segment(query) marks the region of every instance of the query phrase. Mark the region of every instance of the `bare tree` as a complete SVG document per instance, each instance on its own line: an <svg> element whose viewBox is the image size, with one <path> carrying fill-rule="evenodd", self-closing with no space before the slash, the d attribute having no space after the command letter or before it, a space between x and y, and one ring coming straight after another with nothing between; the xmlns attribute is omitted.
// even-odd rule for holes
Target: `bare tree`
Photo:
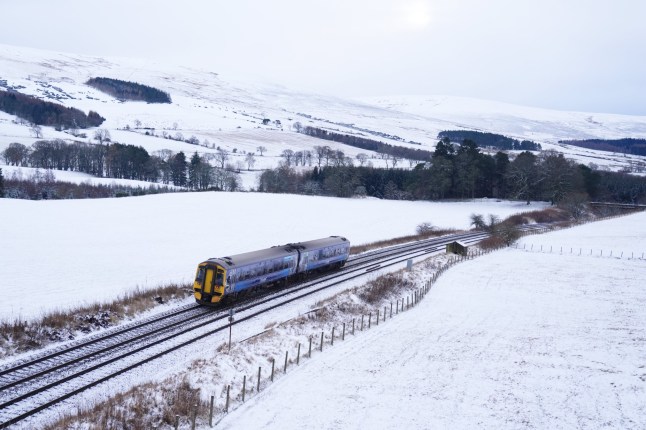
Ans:
<svg viewBox="0 0 646 430"><path fill-rule="evenodd" d="M303 153L302 151L298 151L294 153L294 162L297 167L300 164L305 164L304 162Z"/></svg>
<svg viewBox="0 0 646 430"><path fill-rule="evenodd" d="M303 155L304 159L303 164L304 166L306 161L310 167L312 164L312 152L308 150L304 150L306 151L303 151Z"/></svg>
<svg viewBox="0 0 646 430"><path fill-rule="evenodd" d="M246 161L248 168L248 170L251 170L254 166L256 161L253 153L250 152L246 154L245 161Z"/></svg>
<svg viewBox="0 0 646 430"><path fill-rule="evenodd" d="M220 168L223 169L225 168L225 165L229 158L229 154L226 150L222 149L218 149L216 155L216 159L219 164L220 164Z"/></svg>
<svg viewBox="0 0 646 430"><path fill-rule="evenodd" d="M423 222L416 227L416 232L418 235L422 235L432 233L435 229L435 227L429 222Z"/></svg>
<svg viewBox="0 0 646 430"><path fill-rule="evenodd" d="M173 151L172 151L168 149L163 149L152 152L154 153L152 154L158 157L162 160L166 162L168 162L173 155L174 155Z"/></svg>
<svg viewBox="0 0 646 430"><path fill-rule="evenodd" d="M134 122L135 128L140 128L142 124L142 123L139 119L135 119Z"/></svg>
<svg viewBox="0 0 646 430"><path fill-rule="evenodd" d="M110 141L110 134L108 130L104 129L96 129L94 133L94 139L100 144L102 144L107 141Z"/></svg>
<svg viewBox="0 0 646 430"><path fill-rule="evenodd" d="M30 127L30 133L36 138L42 138L42 129L40 125L35 124L31 124Z"/></svg>
<svg viewBox="0 0 646 430"><path fill-rule="evenodd" d="M325 155L329 148L330 147L324 146L314 146L314 150L317 158L317 163L319 168L321 167L321 163Z"/></svg>
<svg viewBox="0 0 646 430"><path fill-rule="evenodd" d="M398 164L401 159L398 157L393 155L392 157L391 155L391 160L393 168L395 168L397 164Z"/></svg>
<svg viewBox="0 0 646 430"><path fill-rule="evenodd" d="M358 153L360 154L357 154L355 158L356 158L360 165L361 166L363 166L366 162L368 158L367 154L363 153Z"/></svg>
<svg viewBox="0 0 646 430"><path fill-rule="evenodd" d="M281 156L282 157L285 159L285 162L287 166L291 166L294 156L294 151L290 150L291 149L287 149L282 151Z"/></svg>
<svg viewBox="0 0 646 430"><path fill-rule="evenodd" d="M263 146L259 146L255 149L261 154L259 155L263 156L263 153L267 151L267 148Z"/></svg>

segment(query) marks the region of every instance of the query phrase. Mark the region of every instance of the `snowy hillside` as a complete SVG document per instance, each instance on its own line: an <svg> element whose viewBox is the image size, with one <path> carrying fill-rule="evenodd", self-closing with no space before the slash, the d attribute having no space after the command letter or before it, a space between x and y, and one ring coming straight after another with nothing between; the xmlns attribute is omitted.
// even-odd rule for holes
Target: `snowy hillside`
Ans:
<svg viewBox="0 0 646 430"><path fill-rule="evenodd" d="M294 92L286 88L225 78L211 71L194 70L178 65L159 64L129 59L111 59L59 53L0 45L0 86L87 111L94 110L107 119L101 128L108 129L114 141L142 146L149 152L165 149L188 152L214 152L218 146L231 152L233 164L244 159L244 152L255 152L259 145L268 149L263 157L257 157L256 169L275 166L283 149L302 150L321 144L342 150L350 157L365 151L329 141L322 141L295 132L294 124L299 123L415 149L433 149L440 131L450 129L470 129L494 132L533 140L549 148L557 148L585 163L592 162L615 169L628 165L630 158L606 153L554 146L559 139L590 138L646 137L646 117L552 111L456 97L394 98L358 101ZM173 102L169 104L149 104L142 102L122 102L86 85L86 81L93 77L107 77L145 84L169 93ZM0 152L13 141L29 145L36 140L26 125L15 124L13 116L0 112ZM43 138L72 139L69 134L44 127ZM163 133L171 136L196 137L200 145L162 138ZM382 161L374 159L374 165L379 166ZM91 139L92 133L88 130L86 139Z"/></svg>
<svg viewBox="0 0 646 430"><path fill-rule="evenodd" d="M626 163L630 159L639 159L643 161L643 157L626 157L622 154L615 154L591 150L558 143L559 140L587 139L618 139L626 137L639 138L646 136L646 117L614 114L559 111L463 97L447 96L394 96L368 98L361 101L399 112L405 112L425 118L431 122L439 120L452 122L456 129L466 129L503 134L521 140L525 139L541 143L544 149L554 149L584 164L593 163L603 166L616 166Z"/></svg>

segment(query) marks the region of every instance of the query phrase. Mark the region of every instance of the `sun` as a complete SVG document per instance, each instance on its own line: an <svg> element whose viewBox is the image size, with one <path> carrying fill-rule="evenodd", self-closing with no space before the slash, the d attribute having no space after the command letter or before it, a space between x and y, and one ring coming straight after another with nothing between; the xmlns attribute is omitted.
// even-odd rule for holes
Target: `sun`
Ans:
<svg viewBox="0 0 646 430"><path fill-rule="evenodd" d="M423 1L409 1L402 4L402 20L405 27L411 30L422 30L429 26L431 22L431 12L430 7L427 1Z"/></svg>

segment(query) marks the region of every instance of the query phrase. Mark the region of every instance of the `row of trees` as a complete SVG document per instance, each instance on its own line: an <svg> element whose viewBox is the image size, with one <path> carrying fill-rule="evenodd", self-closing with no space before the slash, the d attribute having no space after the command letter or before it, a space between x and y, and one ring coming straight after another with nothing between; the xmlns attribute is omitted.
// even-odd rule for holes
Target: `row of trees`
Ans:
<svg viewBox="0 0 646 430"><path fill-rule="evenodd" d="M95 112L91 110L87 115L79 109L68 107L55 103L41 100L37 98L14 91L0 91L0 110L16 116L35 125L39 125L52 126L58 129L72 129L96 127L102 124L105 119Z"/></svg>
<svg viewBox="0 0 646 430"><path fill-rule="evenodd" d="M277 169L264 172L260 178L258 190L268 192L285 192L337 196L341 197L368 196L389 199L421 199L434 200L454 198L479 198L486 197L520 199L529 202L533 200L545 200L556 203L566 200L589 198L610 201L635 203L642 202L646 197L646 179L621 173L596 171L568 160L560 153L546 151L538 155L525 151L512 159L505 153L499 152L492 156L481 153L474 142L467 140L457 147L445 141L439 142L431 162L417 165L413 170L395 169L376 169L359 166L338 166L316 167L310 172L298 173L285 163Z"/></svg>
<svg viewBox="0 0 646 430"><path fill-rule="evenodd" d="M173 192L169 187L153 185L146 187L137 186L133 187L113 184L108 185L100 184L92 184L88 182L80 183L72 183L64 181L58 181L51 170L44 171L36 170L33 174L26 177L20 174L15 174L3 181L0 178L0 197L37 200L52 199L75 199L120 197Z"/></svg>
<svg viewBox="0 0 646 430"><path fill-rule="evenodd" d="M355 162L362 166L372 167L372 163L368 154L360 153L353 158L346 156L344 152L340 150L335 150L327 146L314 146L312 150L294 151L290 149L283 150L280 155L283 160L282 163L288 167L295 166L311 166L315 163L318 168L330 166L338 167L341 166L354 166ZM402 158L384 153L378 155L385 163L387 167L396 167L402 160ZM410 167L419 162L419 160L408 159Z"/></svg>
<svg viewBox="0 0 646 430"><path fill-rule="evenodd" d="M212 166L209 159L195 153L189 161L183 152L175 153L169 150L163 150L151 155L142 147L114 142L106 144L92 144L81 142L69 144L61 139L36 141L30 148L18 143L11 143L2 153L6 163L10 165L81 172L95 176L138 180L168 184L200 190L213 189L234 190L240 187L232 167L225 164L228 157L226 152L222 151L221 157L215 157L215 161L221 162L220 166Z"/></svg>
<svg viewBox="0 0 646 430"><path fill-rule="evenodd" d="M612 152L617 152L638 155L646 156L646 139L625 138L623 139L598 139L574 140L558 141L561 143L597 150Z"/></svg>
<svg viewBox="0 0 646 430"><path fill-rule="evenodd" d="M470 140L476 143L478 147L485 148L492 148L502 150L540 151L542 148L540 144L527 140L520 141L503 135L492 133L467 130L449 130L438 133L438 139L448 139L453 142L462 142L465 140Z"/></svg>
<svg viewBox="0 0 646 430"><path fill-rule="evenodd" d="M2 171L2 169L0 169L0 198L5 197L5 188L4 179Z"/></svg>
<svg viewBox="0 0 646 430"><path fill-rule="evenodd" d="M424 150L390 145L382 142L364 138L359 136L337 133L309 126L296 129L299 132L314 137L337 142L362 149L376 152L400 158L405 158L423 161L427 161L431 159L432 153Z"/></svg>
<svg viewBox="0 0 646 430"><path fill-rule="evenodd" d="M171 99L169 94L153 87L133 82L103 77L96 77L88 80L86 84L93 87L118 99L123 100L144 101L150 103L171 103Z"/></svg>

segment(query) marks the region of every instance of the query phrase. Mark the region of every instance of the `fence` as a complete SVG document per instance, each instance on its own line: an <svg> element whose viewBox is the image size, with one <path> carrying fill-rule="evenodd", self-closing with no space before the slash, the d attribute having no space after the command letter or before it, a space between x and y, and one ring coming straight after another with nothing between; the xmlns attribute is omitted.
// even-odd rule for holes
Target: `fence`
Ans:
<svg viewBox="0 0 646 430"><path fill-rule="evenodd" d="M428 293L439 277L455 264L495 251L491 250L472 250L465 256L451 256L447 262L437 269L423 287L411 291L393 301L382 303L370 312L352 316L342 321L337 321L327 330L310 334L305 343L296 343L293 348L285 351L284 355L271 358L265 367L259 365L252 375L248 373L241 373L239 377L223 387L219 401L212 394L207 411L196 405L191 416L182 418L183 423L189 423L191 430L195 428L196 418L207 419L209 426L213 426L214 418L218 421L226 414L266 388L278 378L297 368L305 360L309 360L317 354L321 354L340 342L344 342L350 337L358 336L362 333L372 329L417 306ZM180 417L176 415L175 429L179 429Z"/></svg>
<svg viewBox="0 0 646 430"><path fill-rule="evenodd" d="M514 248L524 250L528 252L547 253L557 253L560 255L568 255L583 256L603 258L627 259L632 260L636 259L640 260L644 260L646 253L641 251L641 253L632 251L628 252L620 251L599 249L595 250L591 248L587 249L572 247L564 247L562 246L556 247L552 245L537 245L525 243L521 246L515 243Z"/></svg>
<svg viewBox="0 0 646 430"><path fill-rule="evenodd" d="M250 396L256 395L265 389L279 377L300 366L301 361L311 359L313 355L322 353L337 343L346 341L347 336L357 336L415 307L429 292L439 277L455 264L481 256L506 247L505 245L485 250L476 250L470 249L465 256L453 256L443 265L437 269L423 287L415 290L393 302L384 303L367 314L356 315L343 321L335 322L327 333L323 331L308 335L306 344L297 343L291 350L286 350L284 356L280 356L278 362L275 357L270 359L271 366L266 368L259 366L252 375L242 374L235 381L224 386L221 392L222 396L217 403L214 395L210 396L208 411L200 411L199 405L195 405L194 410L190 417L186 417L183 421L189 423L191 429L195 429L197 417L208 419L208 423L212 428L215 418L219 421L226 414L249 399ZM553 230L553 228L541 228L521 232L522 236L541 234ZM175 429L179 429L180 415L175 415ZM609 216L602 219L613 218L617 216Z"/></svg>

